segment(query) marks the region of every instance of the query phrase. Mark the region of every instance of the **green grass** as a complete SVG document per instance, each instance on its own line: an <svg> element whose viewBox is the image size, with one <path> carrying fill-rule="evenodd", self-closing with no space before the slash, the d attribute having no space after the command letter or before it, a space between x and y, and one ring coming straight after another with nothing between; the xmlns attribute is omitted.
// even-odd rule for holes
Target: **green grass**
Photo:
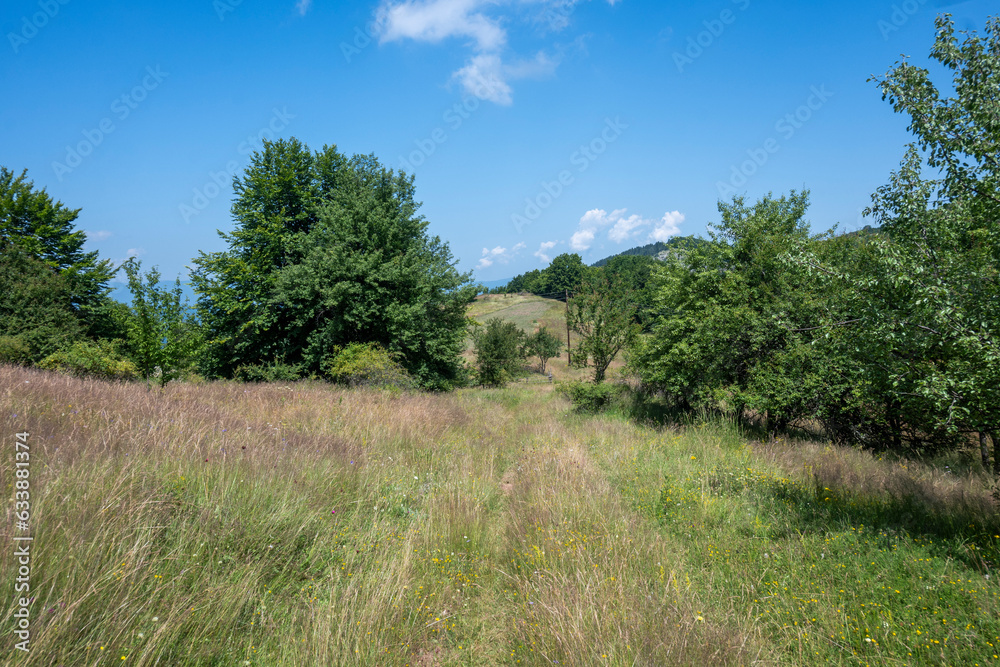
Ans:
<svg viewBox="0 0 1000 667"><path fill-rule="evenodd" d="M752 622L782 656L781 664L921 664L982 665L1000 662L1000 589L993 575L1000 558L1000 519L980 480L951 479L912 463L912 472L864 453L814 444L777 443L748 445L729 427L706 424L664 441L656 437L636 446L627 459L598 441L591 446L633 507L686 548L681 568L686 582L715 601L713 613ZM874 489L875 484L856 485L858 473L890 482ZM904 479L902 495L885 488Z"/></svg>
<svg viewBox="0 0 1000 667"><path fill-rule="evenodd" d="M322 385L171 384L162 392L0 366L0 416L6 433L31 432L32 533L32 652L21 655L6 628L0 663L14 665L442 665L989 664L1000 664L1000 586L993 575L999 558L997 506L984 479L811 442L749 442L732 425L706 421L666 430L638 426L616 416L581 416L547 387L416 395L341 390ZM15 560L11 549L0 561L0 595L14 601ZM13 498L13 446L0 462L0 485ZM15 525L9 517L0 540L11 545ZM12 605L0 614L2 627L13 628Z"/></svg>

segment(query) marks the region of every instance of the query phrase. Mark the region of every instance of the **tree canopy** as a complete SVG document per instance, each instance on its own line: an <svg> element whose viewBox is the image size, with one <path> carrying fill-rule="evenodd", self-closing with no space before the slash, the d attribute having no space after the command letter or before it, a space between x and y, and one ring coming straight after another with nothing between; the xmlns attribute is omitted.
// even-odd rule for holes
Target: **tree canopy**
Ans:
<svg viewBox="0 0 1000 667"><path fill-rule="evenodd" d="M230 376L240 366L276 362L299 365L306 373L321 373L324 359L337 347L355 343L377 343L400 360L401 365L426 388L446 388L461 378L459 357L465 338L465 308L475 295L469 275L458 272L447 244L427 234L428 223L417 211L412 178L384 168L372 155L347 158L330 145L315 153L294 139L265 143L243 175L234 181L237 198L232 207L237 229L221 236L229 242L229 250L199 255L193 277L203 321L210 330L205 369L212 375Z"/></svg>

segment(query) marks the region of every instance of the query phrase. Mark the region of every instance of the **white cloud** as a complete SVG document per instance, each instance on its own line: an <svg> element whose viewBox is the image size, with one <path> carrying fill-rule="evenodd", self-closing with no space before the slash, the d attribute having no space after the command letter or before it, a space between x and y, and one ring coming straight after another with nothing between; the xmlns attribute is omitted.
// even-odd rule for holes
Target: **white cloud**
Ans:
<svg viewBox="0 0 1000 667"><path fill-rule="evenodd" d="M570 244L573 249L579 251L586 251L592 246L598 233L608 228L607 239L618 244L638 239L644 230L652 228L647 239L653 241L664 241L668 238L679 233L679 224L684 221L685 216L678 211L667 212L659 222L635 214L627 216L627 209L615 209L609 213L601 208L588 211L581 217L578 229L571 237Z"/></svg>
<svg viewBox="0 0 1000 667"><path fill-rule="evenodd" d="M533 254L545 263L551 263L551 258L548 253L558 244L558 241L549 241L547 242L542 242L538 250Z"/></svg>
<svg viewBox="0 0 1000 667"><path fill-rule="evenodd" d="M680 233L679 225L685 221L685 215L676 210L674 211L665 213L662 219L653 230L650 235L650 240L662 242L666 241L669 237L677 235Z"/></svg>
<svg viewBox="0 0 1000 667"><path fill-rule="evenodd" d="M127 258L140 257L146 254L146 250L140 247L138 248L132 248L128 249L126 254Z"/></svg>
<svg viewBox="0 0 1000 667"><path fill-rule="evenodd" d="M296 8L300 15L303 16L307 13L311 6L313 0L297 0L296 4Z"/></svg>
<svg viewBox="0 0 1000 667"><path fill-rule="evenodd" d="M570 245L573 250L581 251L585 251L590 248L595 238L595 231L586 229L576 231L570 238Z"/></svg>
<svg viewBox="0 0 1000 667"><path fill-rule="evenodd" d="M525 6L542 7L544 15L554 30L566 28L575 5L582 0L384 0L376 13L380 43L409 40L436 44L450 38L464 38L473 52L464 65L452 74L452 80L459 82L468 93L501 105L512 104L511 82L521 79L552 76L559 64L559 58L550 56L542 49L532 58L508 57L505 53L508 41L507 25L511 14L523 12ZM308 6L312 0L298 0ZM620 0L606 0L612 6Z"/></svg>
<svg viewBox="0 0 1000 667"><path fill-rule="evenodd" d="M113 236L112 232L105 230L84 230L88 241L104 241Z"/></svg>
<svg viewBox="0 0 1000 667"><path fill-rule="evenodd" d="M617 243L622 243L631 237L635 229L649 224L649 221L642 218L638 215L633 215L627 218L622 217L615 221L614 225L608 234L609 239Z"/></svg>
<svg viewBox="0 0 1000 667"><path fill-rule="evenodd" d="M489 267L498 262L502 264L507 264L519 254L527 245L522 242L509 249L501 246L497 246L491 250L486 248L483 249L482 256L476 266L476 270L481 270Z"/></svg>
<svg viewBox="0 0 1000 667"><path fill-rule="evenodd" d="M505 64L499 55L494 53L480 54L472 57L465 66L454 73L452 78L460 83L466 92L482 100L486 100L508 107L512 102L512 89L508 81L532 78L543 78L553 75L559 63L543 52L539 52L533 59L518 61L513 64Z"/></svg>
<svg viewBox="0 0 1000 667"><path fill-rule="evenodd" d="M501 105L507 106L512 103L512 90L505 80L503 66L499 56L486 54L473 57L467 65L453 74L453 78L461 83L465 90L480 99L488 100Z"/></svg>
<svg viewBox="0 0 1000 667"><path fill-rule="evenodd" d="M497 22L478 10L493 3L482 0L408 0L401 3L385 2L377 13L378 24L382 26L380 38L383 43L403 39L436 43L450 37L470 37L479 51L494 51L506 44L506 32Z"/></svg>

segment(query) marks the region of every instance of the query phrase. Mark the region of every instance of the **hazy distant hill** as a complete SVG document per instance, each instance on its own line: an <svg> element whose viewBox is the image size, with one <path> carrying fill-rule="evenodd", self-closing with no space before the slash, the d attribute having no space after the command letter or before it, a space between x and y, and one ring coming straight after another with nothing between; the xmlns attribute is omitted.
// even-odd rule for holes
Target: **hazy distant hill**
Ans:
<svg viewBox="0 0 1000 667"><path fill-rule="evenodd" d="M605 258L591 265L595 267L603 267L607 262L615 257L622 256L648 256L657 257L662 253L679 248L685 248L707 242L699 237L689 236L671 238L666 242L658 242L637 247L616 254Z"/></svg>

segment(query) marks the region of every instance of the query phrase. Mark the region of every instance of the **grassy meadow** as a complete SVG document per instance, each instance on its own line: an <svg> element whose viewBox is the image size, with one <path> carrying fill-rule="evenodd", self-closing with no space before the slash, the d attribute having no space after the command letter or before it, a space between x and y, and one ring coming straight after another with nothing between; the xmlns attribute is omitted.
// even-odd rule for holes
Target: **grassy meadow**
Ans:
<svg viewBox="0 0 1000 667"><path fill-rule="evenodd" d="M957 467L954 471L806 441L754 441L729 424L709 420L676 426L637 425L618 415L582 416L546 384L435 395L343 390L322 384L169 384L163 392L136 385L83 380L14 367L0 367L0 410L6 453L0 460L0 482L8 498L0 573L4 665L812 665L1000 665L1000 519L986 479ZM32 517L31 650L13 651L14 550L14 433L30 431Z"/></svg>

